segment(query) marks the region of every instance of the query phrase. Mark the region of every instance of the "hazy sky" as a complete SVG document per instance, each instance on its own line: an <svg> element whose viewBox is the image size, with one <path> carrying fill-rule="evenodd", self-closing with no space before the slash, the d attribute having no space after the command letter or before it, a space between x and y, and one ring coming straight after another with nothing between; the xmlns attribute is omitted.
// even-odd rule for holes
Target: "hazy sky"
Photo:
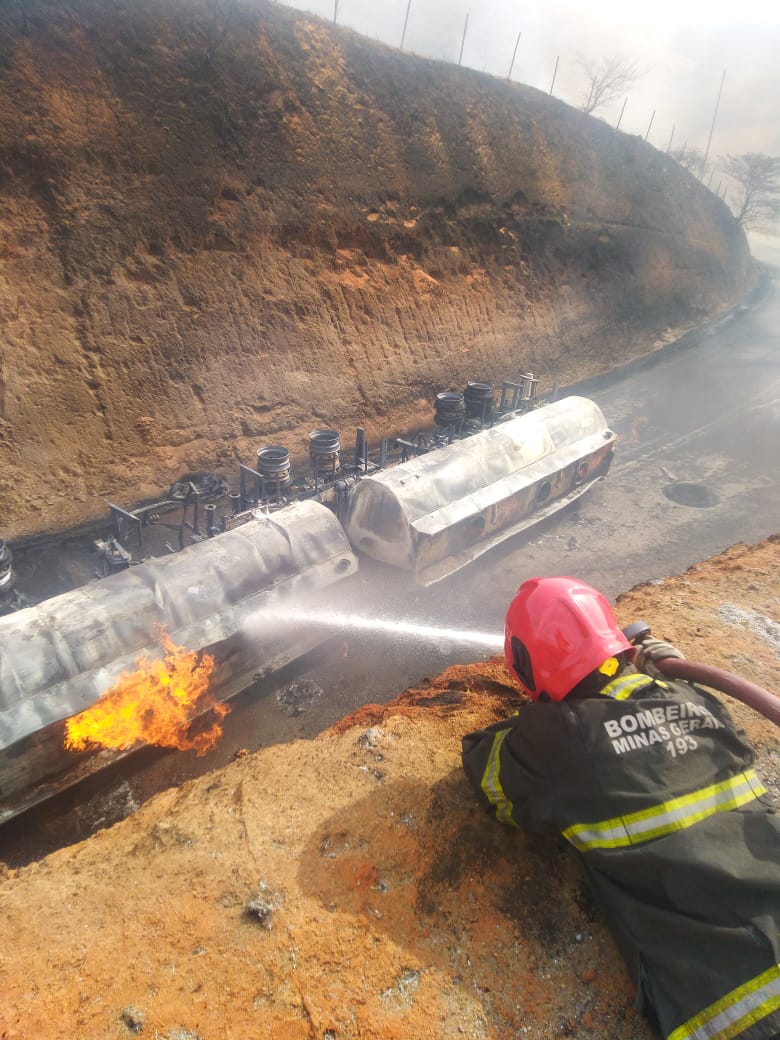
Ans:
<svg viewBox="0 0 780 1040"><path fill-rule="evenodd" d="M692 146L705 150L724 71L725 77L710 154L712 158L751 150L780 156L780 0L655 0L651 3L644 0L550 0L529 5L509 0L411 0L404 49L420 55L457 63L468 17L462 64L506 79L518 34L522 32L511 78L549 92L557 58L559 62L553 94L572 104L579 105L585 77L578 59L597 59L614 56L636 63L642 74L630 90L620 129L648 138L657 148ZM394 46L400 46L408 0L338 0L338 23ZM285 0L289 5L333 20L336 0ZM617 123L623 98L599 113L608 123Z"/></svg>

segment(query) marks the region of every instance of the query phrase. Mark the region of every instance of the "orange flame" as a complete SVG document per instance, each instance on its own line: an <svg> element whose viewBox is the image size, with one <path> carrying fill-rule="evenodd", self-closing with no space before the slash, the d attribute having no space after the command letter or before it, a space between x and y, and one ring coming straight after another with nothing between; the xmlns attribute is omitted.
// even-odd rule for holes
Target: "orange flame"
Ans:
<svg viewBox="0 0 780 1040"><path fill-rule="evenodd" d="M139 743L195 751L200 757L216 745L222 734L221 722L231 709L208 694L209 680L214 667L213 657L175 645L161 626L158 636L165 660L156 661L143 654L136 661L138 671L121 673L115 685L93 706L66 722L65 749L79 751L91 746L126 750ZM209 710L213 720L207 729L200 725L195 732L190 732L192 721Z"/></svg>

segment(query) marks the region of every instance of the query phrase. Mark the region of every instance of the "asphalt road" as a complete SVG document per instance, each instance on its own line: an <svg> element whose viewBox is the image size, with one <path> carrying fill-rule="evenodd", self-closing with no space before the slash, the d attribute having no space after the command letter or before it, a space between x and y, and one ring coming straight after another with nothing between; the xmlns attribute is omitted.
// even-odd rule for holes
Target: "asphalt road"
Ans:
<svg viewBox="0 0 780 1040"><path fill-rule="evenodd" d="M409 589L402 579L389 581L386 571L363 566L353 601L338 604L344 610L452 629L452 636L413 636L335 626L322 630L331 637L319 650L234 700L220 747L200 760L191 753L163 753L148 749L126 760L113 775L104 775L7 825L0 834L0 858L16 864L78 838L128 813L156 791L223 765L237 750L310 737L364 703L383 702L452 663L478 660L496 649L464 641L456 634L464 629L501 633L505 609L520 582L538 574L570 574L597 586L610 598L641 582L675 574L737 542L756 542L780 530L780 282L774 281L762 298L714 327L695 334L647 362L577 390L596 400L619 439L610 474L574 506L536 531L486 555L450 580L427 590ZM780 239L756 238L752 244L756 258L780 271Z"/></svg>

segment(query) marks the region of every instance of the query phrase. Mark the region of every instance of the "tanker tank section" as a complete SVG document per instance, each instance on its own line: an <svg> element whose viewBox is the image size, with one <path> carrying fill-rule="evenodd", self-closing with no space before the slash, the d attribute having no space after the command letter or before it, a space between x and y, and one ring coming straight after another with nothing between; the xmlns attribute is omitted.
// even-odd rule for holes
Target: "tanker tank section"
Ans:
<svg viewBox="0 0 780 1040"><path fill-rule="evenodd" d="M345 526L351 544L359 552L391 566L411 572L419 584L430 585L461 569L485 552L575 501L606 473L612 460L615 438L596 403L574 395L498 425L360 481L351 496Z"/></svg>
<svg viewBox="0 0 780 1040"><path fill-rule="evenodd" d="M150 560L0 619L0 823L116 760L120 752L106 751L78 754L64 749L65 720L96 704L122 673L132 672L139 655L159 656L159 626L163 626L174 643L212 654L215 664L210 683L221 701L233 697L261 675L269 674L315 647L318 638L301 626L269 626L267 638L254 628L250 639L241 630L258 611L283 613L286 602L310 601L314 595L357 572L357 561L334 514L318 502L295 502L273 516L259 515L222 536L165 557Z"/></svg>

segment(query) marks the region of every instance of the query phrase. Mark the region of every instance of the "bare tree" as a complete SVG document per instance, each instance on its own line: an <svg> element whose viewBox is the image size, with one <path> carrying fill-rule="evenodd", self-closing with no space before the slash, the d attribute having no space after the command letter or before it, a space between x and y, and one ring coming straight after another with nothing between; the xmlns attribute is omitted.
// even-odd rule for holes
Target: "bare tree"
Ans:
<svg viewBox="0 0 780 1040"><path fill-rule="evenodd" d="M762 220L772 220L780 216L780 157L773 157L759 153L745 153L737 156L728 155L721 160L721 168L736 186L734 193L730 193L730 203L737 221L744 226L751 226Z"/></svg>
<svg viewBox="0 0 780 1040"><path fill-rule="evenodd" d="M585 88L580 109L587 114L591 114L614 100L631 87L639 75L636 63L615 57L598 59L598 61L582 58L578 62L585 75Z"/></svg>

